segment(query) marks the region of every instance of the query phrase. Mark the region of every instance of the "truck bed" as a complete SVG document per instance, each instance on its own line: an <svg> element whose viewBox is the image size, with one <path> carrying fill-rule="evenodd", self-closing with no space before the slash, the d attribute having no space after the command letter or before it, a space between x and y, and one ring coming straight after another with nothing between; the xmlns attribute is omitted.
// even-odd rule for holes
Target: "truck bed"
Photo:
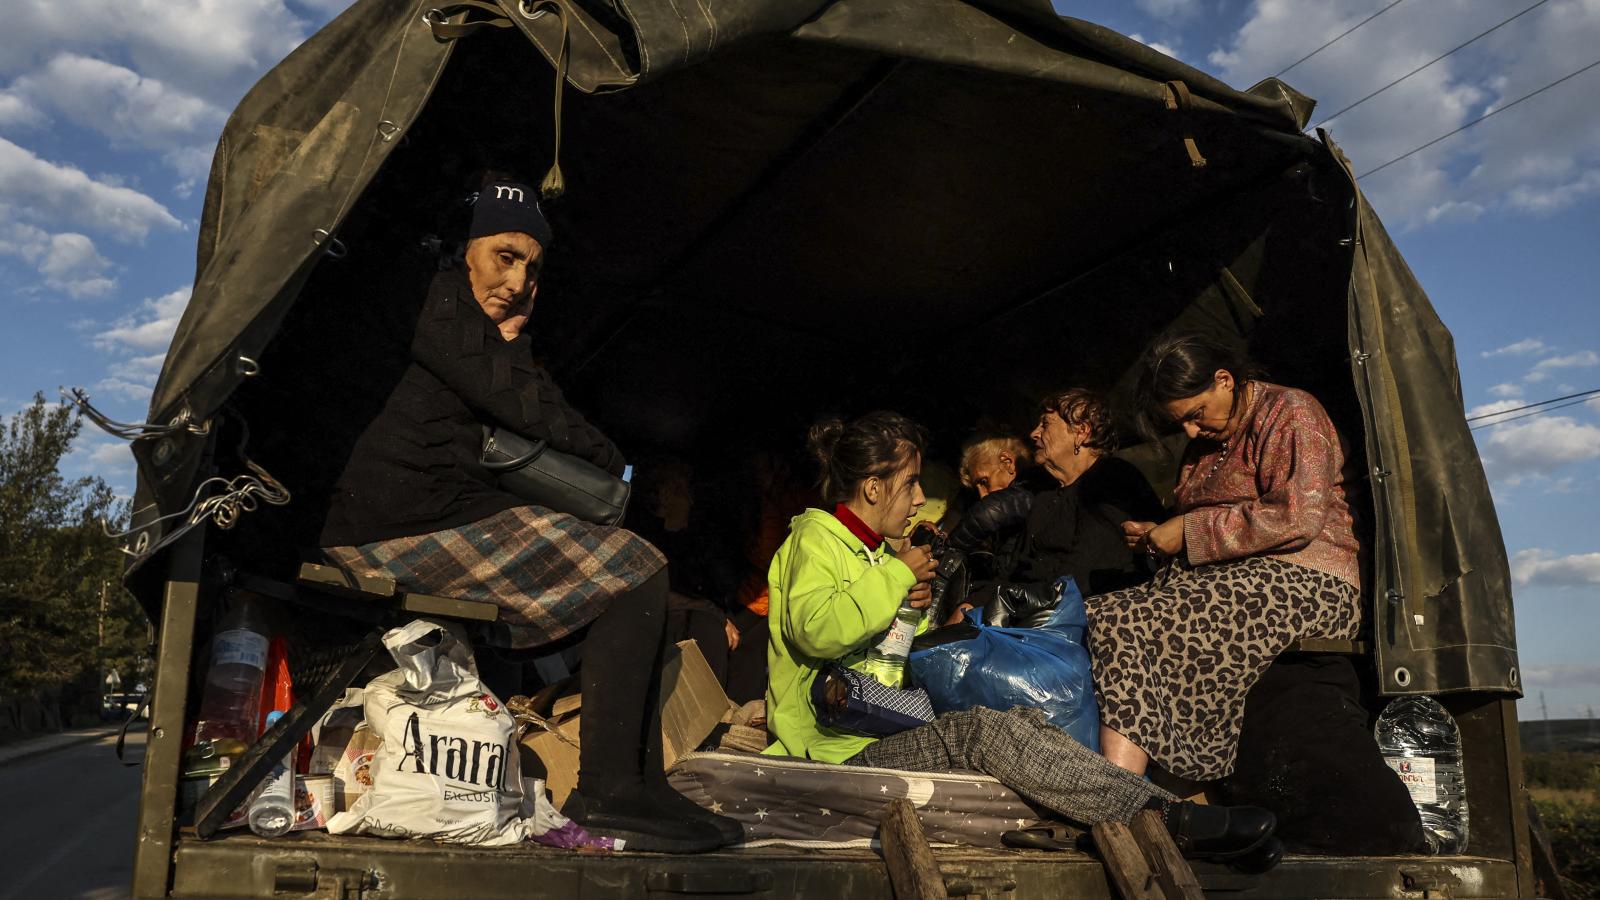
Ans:
<svg viewBox="0 0 1600 900"><path fill-rule="evenodd" d="M306 832L272 840L238 832L204 842L185 836L176 847L172 896L220 898L319 897L350 898L635 898L677 896L858 898L892 896L884 864L876 851L776 847L728 850L694 857L637 853L579 853L532 846L494 849L448 846L426 841L394 841ZM1195 864L1194 871L1207 893L1244 898L1484 898L1517 896L1516 872L1511 862L1481 857L1290 857L1266 876L1245 876L1218 865ZM1098 859L1081 853L946 847L933 850L951 896L1022 898L1115 898Z"/></svg>

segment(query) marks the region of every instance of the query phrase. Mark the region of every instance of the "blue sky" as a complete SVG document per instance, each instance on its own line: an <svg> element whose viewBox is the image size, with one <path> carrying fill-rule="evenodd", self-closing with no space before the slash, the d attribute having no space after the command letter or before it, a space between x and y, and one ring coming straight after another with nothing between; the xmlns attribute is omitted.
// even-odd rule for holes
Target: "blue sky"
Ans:
<svg viewBox="0 0 1600 900"><path fill-rule="evenodd" d="M229 111L257 77L346 4L340 0L4 0L6 27L0 34L0 269L8 323L0 332L0 409L18 409L37 391L81 384L117 418L139 419L192 282L195 232L212 148ZM1485 412L1600 386L1600 116L1590 100L1600 88L1598 67L1363 181L1363 186L1456 338L1467 406ZM1528 717L1537 717L1541 691L1553 717L1581 716L1600 704L1600 661L1591 645L1600 627L1600 542L1594 510L1600 499L1600 402L1477 431L1512 559ZM1600 58L1600 0L1549 0L1539 8L1332 122L1328 128L1363 172ZM1109 25L1245 89L1386 5L1388 0L1055 0L1059 12ZM1285 75L1328 114L1532 4L1535 0L1407 0ZM124 447L101 435L86 435L70 462L74 472L97 472L125 491L132 485L132 465Z"/></svg>

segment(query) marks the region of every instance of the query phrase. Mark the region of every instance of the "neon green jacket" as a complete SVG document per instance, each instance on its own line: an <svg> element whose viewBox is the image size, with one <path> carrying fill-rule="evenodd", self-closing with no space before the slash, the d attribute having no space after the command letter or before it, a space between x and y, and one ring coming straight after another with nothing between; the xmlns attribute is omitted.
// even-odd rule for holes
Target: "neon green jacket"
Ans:
<svg viewBox="0 0 1600 900"><path fill-rule="evenodd" d="M820 668L831 661L858 666L872 643L889 627L899 606L915 583L913 572L890 553L887 544L872 552L832 514L819 509L808 509L792 520L789 534L769 568L769 683L767 693L768 730L776 741L766 749L767 754L803 757L830 763L843 762L872 743L875 739L828 729L817 723L810 698L812 681Z"/></svg>

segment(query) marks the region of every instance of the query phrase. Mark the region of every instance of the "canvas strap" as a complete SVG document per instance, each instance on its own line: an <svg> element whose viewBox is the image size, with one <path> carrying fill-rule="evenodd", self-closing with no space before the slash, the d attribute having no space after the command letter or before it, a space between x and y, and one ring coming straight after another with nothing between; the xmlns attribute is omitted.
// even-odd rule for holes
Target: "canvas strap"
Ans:
<svg viewBox="0 0 1600 900"><path fill-rule="evenodd" d="M1183 134L1182 141L1193 168L1204 168L1207 164L1207 160L1200 152L1193 136L1190 120L1190 114L1192 107L1192 97L1185 83L1180 80L1173 80L1163 83L1166 90L1166 108L1177 113L1180 117L1180 128Z"/></svg>

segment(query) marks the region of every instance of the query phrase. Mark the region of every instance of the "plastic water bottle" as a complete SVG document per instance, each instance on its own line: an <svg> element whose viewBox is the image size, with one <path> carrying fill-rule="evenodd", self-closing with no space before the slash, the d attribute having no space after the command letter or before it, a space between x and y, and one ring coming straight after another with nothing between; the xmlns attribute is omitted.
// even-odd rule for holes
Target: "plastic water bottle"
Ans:
<svg viewBox="0 0 1600 900"><path fill-rule="evenodd" d="M902 603L896 612L895 619L881 638L868 652L862 671L889 687L900 688L904 686L905 668L911 645L923 617L923 611L910 606L908 601Z"/></svg>
<svg viewBox="0 0 1600 900"><path fill-rule="evenodd" d="M229 595L229 606L217 624L212 643L212 654L196 723L195 740L197 745L210 741L236 740L248 747L258 736L262 686L268 657L269 637L265 614L260 601L247 593L234 592Z"/></svg>
<svg viewBox="0 0 1600 900"><path fill-rule="evenodd" d="M1408 696L1393 700L1379 716L1375 728L1376 739L1386 761L1406 786L1419 812L1430 851L1436 854L1458 854L1466 851L1469 819L1465 787L1460 731L1450 714L1436 699L1424 696Z"/></svg>
<svg viewBox="0 0 1600 900"><path fill-rule="evenodd" d="M292 750L272 768L249 806L247 820L249 828L258 835L265 837L281 836L290 830L295 820L294 773L293 768L294 750ZM268 714L268 728L282 716L282 711L274 711Z"/></svg>

